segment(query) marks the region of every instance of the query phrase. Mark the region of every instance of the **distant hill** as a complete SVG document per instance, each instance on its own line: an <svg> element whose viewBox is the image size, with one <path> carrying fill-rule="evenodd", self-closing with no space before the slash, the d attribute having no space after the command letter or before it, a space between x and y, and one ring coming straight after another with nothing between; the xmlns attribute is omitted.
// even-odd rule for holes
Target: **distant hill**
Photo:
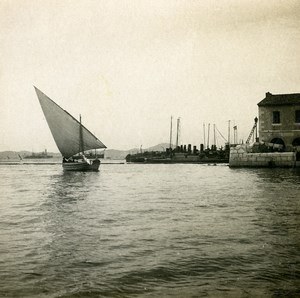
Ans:
<svg viewBox="0 0 300 298"><path fill-rule="evenodd" d="M4 152L0 152L0 159L3 160L18 160L20 159L18 155L19 153L21 156L21 152L17 152L11 151L2 151ZM27 151L22 151L22 152L26 152Z"/></svg>
<svg viewBox="0 0 300 298"><path fill-rule="evenodd" d="M125 159L125 157L129 154L135 154L139 152L140 152L141 149L139 148L132 148L134 149L126 150L121 150L109 149L105 150L105 158L112 159ZM143 152L148 151L165 151L169 146L169 144L167 143L163 143L147 148L142 148L142 150Z"/></svg>
<svg viewBox="0 0 300 298"><path fill-rule="evenodd" d="M142 151L165 151L167 147L168 149L170 145L168 144L170 143L162 143L155 146L151 147L150 147Z"/></svg>
<svg viewBox="0 0 300 298"><path fill-rule="evenodd" d="M105 159L125 159L125 157L129 154L134 154L139 153L141 149L139 148L132 148L134 149L127 150L123 150L109 149L105 150ZM28 156L32 155L32 152L28 151L18 151L20 152L12 151L2 151L4 152L0 152L0 160L4 160L6 161L10 160L12 161L16 160L20 160L20 157L23 158L26 156ZM143 152L148 151L164 151L169 147L169 143L163 143L147 148L142 148ZM56 153L48 152L48 156L49 155L53 156L53 158L58 159L62 158L60 153Z"/></svg>

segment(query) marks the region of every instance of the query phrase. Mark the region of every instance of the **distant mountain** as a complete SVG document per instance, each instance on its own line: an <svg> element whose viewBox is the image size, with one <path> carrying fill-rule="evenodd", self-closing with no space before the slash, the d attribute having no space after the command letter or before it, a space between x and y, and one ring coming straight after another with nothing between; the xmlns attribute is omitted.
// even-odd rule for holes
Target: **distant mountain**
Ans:
<svg viewBox="0 0 300 298"><path fill-rule="evenodd" d="M127 150L123 150L109 149L105 150L105 159L125 159L125 157L129 154L135 154L141 151L141 149L139 148L132 148L134 149ZM6 160L4 161L13 160L18 160L21 158L19 157L23 158L26 156L31 156L33 152L27 151L21 151L17 152L13 151L2 151L4 152L0 152L0 160ZM169 147L169 143L163 143L147 148L142 148L142 152L149 151L164 151ZM56 153L48 152L48 156L49 155L53 156L53 158L61 158L61 154L60 153Z"/></svg>
<svg viewBox="0 0 300 298"><path fill-rule="evenodd" d="M111 149L106 149L108 150L105 150L104 158L107 159L117 159L121 160L126 158L125 157L129 154L130 150L126 151Z"/></svg>
<svg viewBox="0 0 300 298"><path fill-rule="evenodd" d="M109 149L105 150L105 158L112 159L125 159L125 157L129 154L134 154L139 153L142 149L142 152L149 151L165 151L169 146L169 144L167 143L162 143L148 148L144 148L140 149L141 148L135 148L128 150L121 150Z"/></svg>
<svg viewBox="0 0 300 298"><path fill-rule="evenodd" d="M169 148L170 144L168 143L163 143L156 145L157 146L150 147L142 151L166 151L166 148Z"/></svg>
<svg viewBox="0 0 300 298"><path fill-rule="evenodd" d="M4 152L0 152L0 159L3 160L18 160L20 159L18 155L18 152L10 151L2 151ZM19 155L21 153L20 151ZM24 152L26 151L21 151Z"/></svg>

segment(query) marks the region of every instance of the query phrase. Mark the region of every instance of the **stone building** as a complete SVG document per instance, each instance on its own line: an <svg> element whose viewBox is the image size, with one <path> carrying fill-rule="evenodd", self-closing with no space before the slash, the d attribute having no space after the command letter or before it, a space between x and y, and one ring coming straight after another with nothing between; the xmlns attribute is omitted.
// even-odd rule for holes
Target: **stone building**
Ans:
<svg viewBox="0 0 300 298"><path fill-rule="evenodd" d="M278 94L274 95L268 92L267 92L265 98L258 103L259 115L259 138L260 142L270 143L282 145L284 151L294 151L296 148L300 151L300 93L290 94Z"/></svg>

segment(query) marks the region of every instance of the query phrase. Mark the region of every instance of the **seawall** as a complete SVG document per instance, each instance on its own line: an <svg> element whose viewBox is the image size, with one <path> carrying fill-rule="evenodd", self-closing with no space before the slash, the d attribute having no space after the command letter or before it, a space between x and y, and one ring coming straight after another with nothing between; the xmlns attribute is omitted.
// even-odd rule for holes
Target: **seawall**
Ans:
<svg viewBox="0 0 300 298"><path fill-rule="evenodd" d="M252 150L251 146L243 145L238 145L230 148L230 152L229 165L231 167L284 167L289 168L296 167L300 166L299 162L296 162L296 152L281 152L255 153L251 152Z"/></svg>

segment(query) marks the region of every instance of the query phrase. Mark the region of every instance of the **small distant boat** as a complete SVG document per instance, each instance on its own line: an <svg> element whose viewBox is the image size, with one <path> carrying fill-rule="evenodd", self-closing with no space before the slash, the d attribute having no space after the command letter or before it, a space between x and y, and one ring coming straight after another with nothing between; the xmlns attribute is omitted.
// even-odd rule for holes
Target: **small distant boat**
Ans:
<svg viewBox="0 0 300 298"><path fill-rule="evenodd" d="M51 99L36 87L35 90L47 122L57 146L63 157L62 167L66 171L99 171L100 161L97 157L94 159L88 159L84 153L86 150L106 148L104 144L86 128L81 124L81 115L79 121L77 120L65 110L58 105Z"/></svg>

